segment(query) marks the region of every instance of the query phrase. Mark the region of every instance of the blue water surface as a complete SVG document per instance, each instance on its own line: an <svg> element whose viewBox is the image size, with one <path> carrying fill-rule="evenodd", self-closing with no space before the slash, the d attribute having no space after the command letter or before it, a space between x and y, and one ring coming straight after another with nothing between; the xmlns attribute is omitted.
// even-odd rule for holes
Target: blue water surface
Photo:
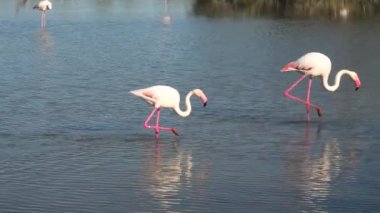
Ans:
<svg viewBox="0 0 380 213"><path fill-rule="evenodd" d="M380 22L371 18L361 20L295 19L260 17L230 17L212 18L193 14L193 1L168 1L168 11L164 10L164 1L155 0L121 1L62 0L53 2L53 10L47 12L47 28L40 29L40 12L31 9L35 2L27 1L24 6L15 1L0 1L0 212L7 212L376 212L380 207L380 144L380 100L377 93L380 89L379 54ZM324 90L318 77L314 79L311 101L321 106L324 113L322 119L312 110L311 122L307 123L305 106L284 97L282 92L300 77L297 73L280 73L280 67L309 51L320 51L331 57L333 64L333 76L339 70L345 68L357 71L364 86L357 92L350 78L343 78L338 92L332 93ZM172 85L183 95L193 88L201 88L209 98L209 104L205 109L199 100L192 98L193 111L190 117L182 118L163 108L161 114L162 125L175 127L181 132L179 137L163 131L157 144L153 131L144 129L142 124L151 110L150 106L132 95L128 91L158 84ZM306 81L292 92L299 97L306 96Z"/></svg>

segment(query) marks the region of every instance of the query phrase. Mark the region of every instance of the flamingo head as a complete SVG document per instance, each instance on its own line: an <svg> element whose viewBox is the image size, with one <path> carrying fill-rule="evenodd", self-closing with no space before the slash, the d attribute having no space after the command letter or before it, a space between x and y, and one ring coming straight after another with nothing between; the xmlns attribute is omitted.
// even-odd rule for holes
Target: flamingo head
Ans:
<svg viewBox="0 0 380 213"><path fill-rule="evenodd" d="M352 77L352 78L355 84L355 89L356 91L361 88L361 84L362 85L359 77L355 72L353 76Z"/></svg>
<svg viewBox="0 0 380 213"><path fill-rule="evenodd" d="M282 67L280 71L283 72L291 71L295 71L299 69L297 69L298 65L294 62L290 62L287 64L283 67Z"/></svg>
<svg viewBox="0 0 380 213"><path fill-rule="evenodd" d="M204 108L207 104L208 100L208 99L206 95L205 95L201 89L195 89L193 90L193 94L195 94L197 96L202 100Z"/></svg>

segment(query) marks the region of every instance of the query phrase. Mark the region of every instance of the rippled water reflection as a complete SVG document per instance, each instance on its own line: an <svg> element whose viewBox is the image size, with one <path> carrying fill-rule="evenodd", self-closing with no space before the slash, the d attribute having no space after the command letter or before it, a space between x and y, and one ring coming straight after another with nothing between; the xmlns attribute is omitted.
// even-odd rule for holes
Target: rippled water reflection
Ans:
<svg viewBox="0 0 380 213"><path fill-rule="evenodd" d="M303 19L312 18L318 18L338 20L353 19L361 19L367 17L374 17L379 15L380 3L376 0L368 0L364 1L356 0L312 1L314 0L273 0L239 1L218 1L196 0L194 6L194 14L210 17L222 17L226 16L245 17L258 17L263 16L281 18L299 18Z"/></svg>
<svg viewBox="0 0 380 213"><path fill-rule="evenodd" d="M6 212L149 212L154 211L177 212L336 212L369 212L379 210L379 176L380 102L377 96L379 75L378 44L380 30L376 15L344 22L310 17L306 20L268 17L254 18L208 18L197 11L197 1L120 1L87 1L63 0L54 2L54 10L48 12L47 29L41 30L39 24L40 13L30 9L34 2L0 1L0 124L0 210ZM321 51L330 56L333 62L333 73L342 68L353 69L360 74L363 86L357 93L350 79L343 79L341 87L335 94L324 91L316 78L312 91L312 101L318 103L324 110L324 118L319 118L314 112L311 123L305 123L305 107L283 97L282 91L299 77L294 73L280 73L278 68L307 51ZM193 100L193 114L185 120L166 110L161 111L162 124L175 126L181 133L180 138L164 132L157 144L154 138L154 133L143 128L142 123L151 110L145 103L129 94L130 90L155 84L167 84L177 88L183 94L195 87L203 88L209 99L209 105L204 109L197 100ZM301 97L305 96L306 84L301 84L293 93Z"/></svg>

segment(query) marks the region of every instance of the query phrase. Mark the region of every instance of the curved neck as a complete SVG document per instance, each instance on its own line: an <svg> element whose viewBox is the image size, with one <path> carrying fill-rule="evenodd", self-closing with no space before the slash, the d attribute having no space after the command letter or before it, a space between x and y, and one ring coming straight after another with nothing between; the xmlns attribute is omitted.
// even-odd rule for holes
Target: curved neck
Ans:
<svg viewBox="0 0 380 213"><path fill-rule="evenodd" d="M326 74L327 75L322 75L322 79L324 88L329 91L333 92L337 90L338 89L340 85L341 77L346 74L353 78L353 76L354 72L347 70L342 70L338 72L335 77L335 81L333 85L329 85L328 81L330 73Z"/></svg>
<svg viewBox="0 0 380 213"><path fill-rule="evenodd" d="M190 91L186 96L185 100L186 110L184 111L183 112L180 108L180 103L178 103L178 104L174 109L177 114L182 117L186 117L190 115L192 109L190 101L190 97L194 94L193 91Z"/></svg>

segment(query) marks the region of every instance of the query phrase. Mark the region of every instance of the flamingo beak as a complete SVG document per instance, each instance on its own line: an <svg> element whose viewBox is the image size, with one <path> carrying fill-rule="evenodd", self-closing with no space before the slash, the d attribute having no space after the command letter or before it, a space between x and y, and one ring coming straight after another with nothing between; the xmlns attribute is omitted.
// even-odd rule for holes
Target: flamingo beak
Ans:
<svg viewBox="0 0 380 213"><path fill-rule="evenodd" d="M297 65L293 62L291 62L287 64L279 70L282 72L293 71L297 70L296 66L297 68Z"/></svg>
<svg viewBox="0 0 380 213"><path fill-rule="evenodd" d="M208 102L208 98L207 97L203 92L203 91L199 89L196 89L192 91L196 94L194 95L196 95L202 100L204 108L206 106Z"/></svg>
<svg viewBox="0 0 380 213"><path fill-rule="evenodd" d="M208 102L208 98L207 97L203 92L200 97L201 98L203 103L203 107L206 107Z"/></svg>
<svg viewBox="0 0 380 213"><path fill-rule="evenodd" d="M360 87L361 89L361 82L359 78L358 78L354 81L355 83L355 91L357 91Z"/></svg>
<svg viewBox="0 0 380 213"><path fill-rule="evenodd" d="M203 105L205 108L208 102L208 97L207 99L206 95L202 94L201 97L200 97L203 103Z"/></svg>
<svg viewBox="0 0 380 213"><path fill-rule="evenodd" d="M362 85L362 84L359 79L359 78L355 80L355 90L356 92L359 88L360 90L360 88Z"/></svg>

